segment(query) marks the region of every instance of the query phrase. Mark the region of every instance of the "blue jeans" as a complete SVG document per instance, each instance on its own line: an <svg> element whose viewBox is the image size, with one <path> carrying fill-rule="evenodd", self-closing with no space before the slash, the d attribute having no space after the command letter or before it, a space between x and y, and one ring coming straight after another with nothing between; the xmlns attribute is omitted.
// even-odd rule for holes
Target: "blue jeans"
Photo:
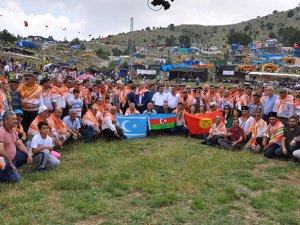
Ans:
<svg viewBox="0 0 300 225"><path fill-rule="evenodd" d="M83 138L84 138L85 142L91 142L96 135L96 129L94 128L95 127L89 126L85 128L82 134Z"/></svg>
<svg viewBox="0 0 300 225"><path fill-rule="evenodd" d="M181 133L185 135L189 134L188 133L188 131L187 127L183 126L177 126L175 127L170 129L170 134L174 135L175 134Z"/></svg>
<svg viewBox="0 0 300 225"><path fill-rule="evenodd" d="M2 171L0 169L0 183L16 183L20 181L20 176L18 172L19 171L13 171L13 170L9 165L9 164L8 160L5 160L6 164L6 168ZM27 163L27 155L26 155L22 152L18 150L16 151L16 155L13 161L14 164L16 168L20 168L22 166Z"/></svg>
<svg viewBox="0 0 300 225"><path fill-rule="evenodd" d="M213 136L212 138L208 139L208 135L203 135L203 139L205 140L207 145L218 145L218 140L222 138L219 136Z"/></svg>

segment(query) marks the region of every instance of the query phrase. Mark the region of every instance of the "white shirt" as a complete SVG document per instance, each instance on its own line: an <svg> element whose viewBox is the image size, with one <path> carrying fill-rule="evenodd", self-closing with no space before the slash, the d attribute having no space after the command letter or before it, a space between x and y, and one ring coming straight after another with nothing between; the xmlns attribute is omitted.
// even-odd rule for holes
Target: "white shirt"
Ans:
<svg viewBox="0 0 300 225"><path fill-rule="evenodd" d="M159 106L163 106L163 105L166 100L166 94L164 93L161 94L158 92L154 94L152 98L152 100L154 103L154 105Z"/></svg>
<svg viewBox="0 0 300 225"><path fill-rule="evenodd" d="M31 148L37 148L41 146L53 146L52 142L52 138L51 137L47 135L47 136L44 140L42 137L39 132L39 134L36 134L33 138L31 142Z"/></svg>
<svg viewBox="0 0 300 225"><path fill-rule="evenodd" d="M176 93L175 97L171 92L170 92L166 94L166 100L168 104L168 107L172 109L173 109L177 108L178 104L180 101L180 97L179 93Z"/></svg>
<svg viewBox="0 0 300 225"><path fill-rule="evenodd" d="M4 66L4 71L9 72L10 72L10 66L8 64Z"/></svg>
<svg viewBox="0 0 300 225"><path fill-rule="evenodd" d="M66 107L66 104L65 97L58 94L52 94L52 102L56 102L57 106L57 107L64 108Z"/></svg>
<svg viewBox="0 0 300 225"><path fill-rule="evenodd" d="M253 120L254 122L254 118L250 116L244 123L242 120L242 118L239 118L239 122L240 126L244 131L246 133L249 131L251 123L252 123Z"/></svg>
<svg viewBox="0 0 300 225"><path fill-rule="evenodd" d="M106 117L103 122L102 125L102 130L107 129L109 129L113 131L116 131L116 127L115 126L112 122L112 121L111 117Z"/></svg>

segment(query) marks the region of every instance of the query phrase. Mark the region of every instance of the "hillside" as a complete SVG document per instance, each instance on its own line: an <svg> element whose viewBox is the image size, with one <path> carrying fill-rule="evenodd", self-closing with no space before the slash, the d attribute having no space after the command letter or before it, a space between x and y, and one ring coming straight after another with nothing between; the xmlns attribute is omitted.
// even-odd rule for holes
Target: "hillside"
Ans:
<svg viewBox="0 0 300 225"><path fill-rule="evenodd" d="M270 14L263 17L258 17L254 19L236 24L219 26L186 25L174 26L174 29L166 28L157 28L138 31L134 31L134 39L137 47L143 47L149 45L164 45L166 37L174 36L178 39L179 36L185 34L189 35L193 46L202 47L207 47L215 45L222 45L226 43L228 34L233 31L249 33L254 41L264 40L271 36L276 37L280 28L291 27L300 29L300 7L292 9L293 13L290 12L291 10L280 12L274 10L273 14ZM85 43L88 49L94 50L98 48L101 43L106 45L108 49L118 46L122 49L125 49L131 34L129 33L122 33L117 35L112 35L102 40L98 39L90 42Z"/></svg>

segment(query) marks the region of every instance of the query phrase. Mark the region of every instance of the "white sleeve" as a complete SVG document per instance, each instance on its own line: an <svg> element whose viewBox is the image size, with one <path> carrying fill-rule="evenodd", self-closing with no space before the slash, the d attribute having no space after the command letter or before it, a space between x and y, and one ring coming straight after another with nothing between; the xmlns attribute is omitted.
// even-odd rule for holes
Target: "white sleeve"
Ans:
<svg viewBox="0 0 300 225"><path fill-rule="evenodd" d="M44 104L43 98L42 94L41 94L38 101L39 101L39 106L45 105Z"/></svg>
<svg viewBox="0 0 300 225"><path fill-rule="evenodd" d="M107 120L107 124L109 128L113 131L117 130L116 129L112 122L111 118L108 118Z"/></svg>
<svg viewBox="0 0 300 225"><path fill-rule="evenodd" d="M39 142L38 138L39 140L38 136L40 135L35 135L32 140L31 143L31 148L37 148L39 143L37 142Z"/></svg>

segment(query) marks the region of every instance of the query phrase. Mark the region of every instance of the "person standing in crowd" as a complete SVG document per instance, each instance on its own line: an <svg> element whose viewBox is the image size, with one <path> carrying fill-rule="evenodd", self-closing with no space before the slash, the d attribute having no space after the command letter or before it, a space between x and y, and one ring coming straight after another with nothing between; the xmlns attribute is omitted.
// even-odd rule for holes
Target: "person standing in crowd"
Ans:
<svg viewBox="0 0 300 225"><path fill-rule="evenodd" d="M263 118L267 123L268 121L268 117L267 115L271 112L273 112L273 109L276 101L278 97L278 96L274 94L274 88L272 86L268 86L265 90L266 90L266 96L262 104L263 108Z"/></svg>
<svg viewBox="0 0 300 225"><path fill-rule="evenodd" d="M274 106L273 111L277 113L278 118L286 127L287 123L289 117L294 116L295 111L294 108L294 103L293 96L289 95L288 96L288 92L286 88L282 88L279 92L279 96L275 102Z"/></svg>
<svg viewBox="0 0 300 225"><path fill-rule="evenodd" d="M224 110L225 106L229 106L232 109L234 106L234 100L232 96L231 95L229 90L224 90L224 92L223 96L220 101L220 109Z"/></svg>
<svg viewBox="0 0 300 225"><path fill-rule="evenodd" d="M115 101L120 103L120 109L121 109L123 114L125 114L126 111L128 107L127 101L126 99L128 94L128 90L126 89L124 84L123 82L119 82L119 90L117 90L116 94L117 100Z"/></svg>
<svg viewBox="0 0 300 225"><path fill-rule="evenodd" d="M24 115L25 120L23 120L23 124L22 124L25 131L26 132L28 131L29 127L32 122L36 117L38 113L39 106L40 106L44 105L43 100L42 91L42 87L36 83L36 75L32 73L26 73L23 77L24 83L23 83L19 86L18 90L20 94L22 103L22 108Z"/></svg>
<svg viewBox="0 0 300 225"><path fill-rule="evenodd" d="M90 103L91 105L91 94L89 90L90 86L91 85L89 80L87 79L86 78L83 82L83 86L81 92L82 92L82 96L84 105L84 109L86 112L89 108Z"/></svg>
<svg viewBox="0 0 300 225"><path fill-rule="evenodd" d="M39 133L34 136L31 142L31 147L33 155L33 161L37 166L37 171L40 172L58 167L60 165L60 161L55 157L51 155L51 151L53 150L52 138L49 136L50 132L50 128L48 124L47 123L42 121L38 123L38 125Z"/></svg>
<svg viewBox="0 0 300 225"><path fill-rule="evenodd" d="M256 94L254 94L253 97L253 102L249 104L249 112L252 117L254 116L255 112L257 112L258 111L263 113L263 106L260 100L260 95Z"/></svg>
<svg viewBox="0 0 300 225"><path fill-rule="evenodd" d="M231 111L231 107L228 105L227 104L224 108L223 114L224 120L225 125L227 129L232 127L233 117Z"/></svg>
<svg viewBox="0 0 300 225"><path fill-rule="evenodd" d="M3 116L3 125L0 129L0 155L4 157L6 166L4 170L0 170L0 183L15 183L20 181L20 176L17 169L27 163L32 163L32 156L27 149L23 143L18 137L17 133L14 129L17 124L17 117L15 113L11 111L6 111Z"/></svg>
<svg viewBox="0 0 300 225"><path fill-rule="evenodd" d="M295 94L294 105L295 110L295 114L297 117L298 121L298 125L300 125L300 90L296 90Z"/></svg>
<svg viewBox="0 0 300 225"><path fill-rule="evenodd" d="M170 134L182 134L187 136L188 134L188 130L186 124L186 122L184 116L184 106L182 102L179 102L178 105L177 109L175 109L172 113L176 114L176 127L170 129Z"/></svg>
<svg viewBox="0 0 300 225"><path fill-rule="evenodd" d="M83 104L84 104L82 99L80 97L80 91L76 89L73 90L74 97L70 102L71 109L77 110L76 111L76 115L80 120L82 115Z"/></svg>
<svg viewBox="0 0 300 225"><path fill-rule="evenodd" d="M53 107L54 111L57 108L61 108L64 112L66 107L66 103L63 90L63 81L60 79L54 79L53 82L53 84L51 88L51 95Z"/></svg>
<svg viewBox="0 0 300 225"><path fill-rule="evenodd" d="M228 129L228 130L224 137L226 138L222 139L218 139L218 142L221 147L227 150L237 150L242 149L244 140L244 131L243 129L239 127L239 121L236 119L232 121L232 128Z"/></svg>
<svg viewBox="0 0 300 225"><path fill-rule="evenodd" d="M211 103L214 102L219 106L220 104L221 98L219 94L218 92L217 94L216 86L215 88L212 84L210 87L209 85L209 91L206 95L206 100L207 108L209 108Z"/></svg>
<svg viewBox="0 0 300 225"><path fill-rule="evenodd" d="M46 77L41 80L40 85L42 86L43 90L42 92L43 100L44 105L52 111L53 109L52 99L51 92L51 85L52 81L47 77Z"/></svg>
<svg viewBox="0 0 300 225"><path fill-rule="evenodd" d="M164 87L162 86L158 86L158 92L155 93L152 99L153 105L154 103L154 108L157 112L158 113L162 113L163 109L163 105L166 101L166 94L164 92Z"/></svg>
<svg viewBox="0 0 300 225"><path fill-rule="evenodd" d="M195 105L197 103L194 97L187 92L189 91L185 89L182 91L182 95L181 102L183 103L184 107L184 109L188 111L191 105Z"/></svg>
<svg viewBox="0 0 300 225"><path fill-rule="evenodd" d="M164 85L164 91L162 91L166 94L168 94L170 91L171 93L170 82L169 80L165 80Z"/></svg>
<svg viewBox="0 0 300 225"><path fill-rule="evenodd" d="M278 155L279 157L281 154L281 141L283 137L284 130L284 126L277 117L277 113L275 112L270 112L268 115L269 120L269 124L265 133L264 133L262 138L257 137L256 140L259 145L263 147L263 151L266 158L271 158Z"/></svg>
<svg viewBox="0 0 300 225"><path fill-rule="evenodd" d="M171 92L168 92L166 95L166 102L168 103L169 111L170 113L174 111L177 108L178 104L181 100L180 94L178 92L177 94L176 86L172 86Z"/></svg>
<svg viewBox="0 0 300 225"><path fill-rule="evenodd" d="M253 102L253 98L252 94L253 88L249 86L248 85L245 89L245 94L244 94L240 97L240 101L239 103L240 107L239 107L240 109L244 106L250 107L248 106Z"/></svg>
<svg viewBox="0 0 300 225"><path fill-rule="evenodd" d="M262 114L260 110L256 110L258 111L254 111L254 121L251 122L250 127L248 133L246 133L246 137L250 137L250 139L246 145L245 146L246 149L250 149L254 151L256 153L260 153L262 149L262 145L261 147L257 142L257 138L261 138L262 140L263 135L266 131L268 124L267 126L267 122L262 119Z"/></svg>
<svg viewBox="0 0 300 225"><path fill-rule="evenodd" d="M157 93L156 86L155 84L150 84L149 94L150 96L150 101L152 99L155 93Z"/></svg>
<svg viewBox="0 0 300 225"><path fill-rule="evenodd" d="M148 102L151 100L149 90L145 88L145 84L146 83L142 82L138 85L140 86L137 88L135 97L136 109L142 114L147 107Z"/></svg>
<svg viewBox="0 0 300 225"><path fill-rule="evenodd" d="M11 105L13 110L22 109L20 93L18 92L18 88L20 84L21 83L17 80L10 80L9 82L10 86L10 90L9 90L11 98Z"/></svg>

